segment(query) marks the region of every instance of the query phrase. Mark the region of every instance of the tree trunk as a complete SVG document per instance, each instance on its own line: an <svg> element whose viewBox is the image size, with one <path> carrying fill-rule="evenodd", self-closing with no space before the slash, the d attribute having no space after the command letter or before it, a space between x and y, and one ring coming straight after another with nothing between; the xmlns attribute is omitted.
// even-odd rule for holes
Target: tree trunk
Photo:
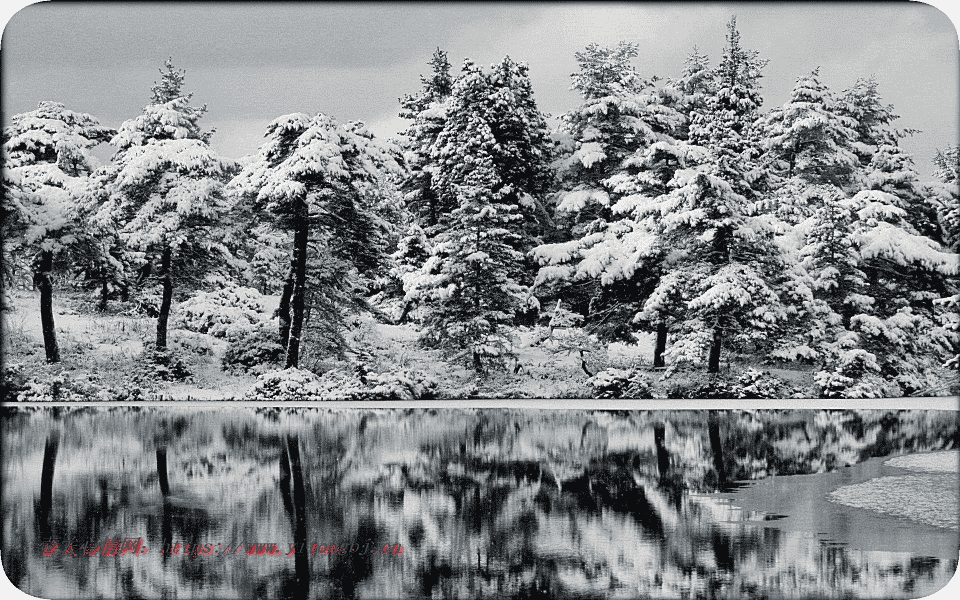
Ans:
<svg viewBox="0 0 960 600"><path fill-rule="evenodd" d="M297 586L295 598L305 600L309 595L310 578L309 557L307 552L306 529L306 497L298 437L287 438L287 453L289 457L292 479L292 499L295 513L294 522L295 574Z"/></svg>
<svg viewBox="0 0 960 600"><path fill-rule="evenodd" d="M713 335L713 341L710 348L707 373L719 373L720 365L720 358L722 343L723 331L720 325L718 325L714 328Z"/></svg>
<svg viewBox="0 0 960 600"><path fill-rule="evenodd" d="M158 477L162 495L165 498L169 497L170 491L167 473L167 451L165 447L160 447L156 449L156 457Z"/></svg>
<svg viewBox="0 0 960 600"><path fill-rule="evenodd" d="M708 418L708 431L713 457L714 467L717 473L719 485L722 489L726 484L726 474L724 466L722 446L721 442L718 416L716 411L710 411Z"/></svg>
<svg viewBox="0 0 960 600"><path fill-rule="evenodd" d="M109 288L109 274L107 270L103 268L101 276L101 294L98 309L101 312L105 312L108 306Z"/></svg>
<svg viewBox="0 0 960 600"><path fill-rule="evenodd" d="M290 314L290 303L294 285L295 271L294 262L292 258L289 271L283 287L279 305L277 313L279 322L280 345L284 348L288 346L291 319Z"/></svg>
<svg viewBox="0 0 960 600"><path fill-rule="evenodd" d="M658 473L661 478L665 478L669 473L670 462L669 453L665 444L665 425L661 423L654 424L655 444L657 455Z"/></svg>
<svg viewBox="0 0 960 600"><path fill-rule="evenodd" d="M59 445L59 440L56 434L52 434L46 441L42 464L40 492L40 517L42 521L46 521L52 508L52 493L56 458L58 453Z"/></svg>
<svg viewBox="0 0 960 600"><path fill-rule="evenodd" d="M60 353L56 337L55 327L52 304L52 283L51 279L52 263L52 252L44 250L41 254L39 266L34 278L35 284L40 292L40 312L42 331L47 363L60 363Z"/></svg>
<svg viewBox="0 0 960 600"><path fill-rule="evenodd" d="M294 273L295 277L291 300L292 318L287 349L285 368L297 368L299 361L300 346L304 317L306 268L309 230L306 204L301 201L299 206L294 239L293 259Z"/></svg>
<svg viewBox="0 0 960 600"><path fill-rule="evenodd" d="M167 349L167 328L172 301L173 287L171 273L172 251L169 247L165 247L161 257L161 272L160 277L162 288L162 299L157 323L156 348L158 351Z"/></svg>
<svg viewBox="0 0 960 600"><path fill-rule="evenodd" d="M657 333L653 364L654 368L665 367L664 355L668 332L666 324L663 322L657 323Z"/></svg>

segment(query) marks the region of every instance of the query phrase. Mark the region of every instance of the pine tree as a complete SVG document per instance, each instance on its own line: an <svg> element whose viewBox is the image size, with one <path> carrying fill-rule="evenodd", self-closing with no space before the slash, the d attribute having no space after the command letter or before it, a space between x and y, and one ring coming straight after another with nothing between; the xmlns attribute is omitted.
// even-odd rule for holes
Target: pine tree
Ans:
<svg viewBox="0 0 960 600"><path fill-rule="evenodd" d="M422 90L414 95L407 95L400 99L401 108L400 117L414 121L403 134L405 141L403 145L409 173L401 185L408 210L416 216L421 226L428 230L437 227L453 207L441 204L432 187L432 173L436 167L430 151L444 125L446 110L446 102L452 92L453 84L447 53L438 48L434 53L430 62L433 72L429 78L421 76Z"/></svg>
<svg viewBox="0 0 960 600"><path fill-rule="evenodd" d="M652 245L649 234L626 214L613 209L621 197L643 191L655 193L665 190L672 173L684 159L672 135L685 123L682 115L671 104L678 104L678 97L666 96L638 74L630 62L638 54L636 45L621 42L615 49L592 44L576 55L581 71L572 75L574 88L583 95L583 104L563 117L561 157L558 163L561 192L557 193L556 220L568 232L558 241L535 248L532 255L542 264L536 282L539 289L551 287L586 318L585 326L604 338L632 341L632 319L656 274L647 265L656 263L648 253Z"/></svg>
<svg viewBox="0 0 960 600"><path fill-rule="evenodd" d="M44 101L33 111L16 115L12 119L12 124L3 130L3 225L4 251L35 255L32 261L35 282L40 292L40 313L47 362L60 361L52 308L53 286L51 276L55 266L70 267L79 262L80 256L96 253L95 233L85 225L86 214L82 198L84 182L94 168L90 150L111 137L116 132L102 125L92 116L67 110L62 103Z"/></svg>
<svg viewBox="0 0 960 600"><path fill-rule="evenodd" d="M956 252L960 252L960 147L954 146L942 151L938 150L934 158L934 162L937 167L935 177L940 181L940 185L931 185L929 191L931 200L936 206L938 229L938 237L945 246Z"/></svg>
<svg viewBox="0 0 960 600"><path fill-rule="evenodd" d="M441 205L456 207L449 213L444 227L426 230L431 254L418 275L407 275L406 300L424 302L429 306L428 331L424 342L471 354L477 372L484 371L482 354L492 352L490 344L502 346L501 327L512 321L522 299L523 260L530 238L535 234L534 213L538 197L549 184L550 174L547 165L549 146L544 117L535 106L526 66L507 57L486 73L467 60L447 102L445 123L430 152L436 165L430 183Z"/></svg>
<svg viewBox="0 0 960 600"><path fill-rule="evenodd" d="M462 124L453 119L439 139L446 143L440 153L451 167L451 172L439 171L436 183L441 195L455 196L458 206L451 212L449 225L432 240L432 255L410 289L429 307L426 342L454 352L462 351L471 357L473 366L479 375L485 370L484 356L501 356L509 346L502 333L503 327L511 323L523 291L517 281L523 255L514 247L518 244L517 223L521 218L518 204L507 201L492 158L496 142L486 122L480 115L462 114L469 121ZM454 152L464 161L459 163L452 160Z"/></svg>
<svg viewBox="0 0 960 600"><path fill-rule="evenodd" d="M853 174L860 162L850 146L858 137L853 128L856 124L855 120L842 115L829 89L819 81L819 69L815 69L810 75L798 78L789 101L766 115L758 125L762 132L764 149L771 168L777 175L788 179L796 176L809 183L828 183L843 188L853 183Z"/></svg>
<svg viewBox="0 0 960 600"><path fill-rule="evenodd" d="M201 132L198 122L206 108L189 106L191 95L182 95L183 71L176 71L168 59L160 81L153 86L153 102L144 108L142 115L123 123L111 143L118 149L113 157L114 167L108 174L110 198L100 209L99 219L118 224L120 237L130 248L143 253L146 269L158 279L162 289L157 325L156 349L163 352L167 344L167 326L176 282L179 287L195 287L208 272L208 267L226 262L231 257L228 250L213 232L231 207L222 187L238 167L234 161L219 156L207 145L212 132Z"/></svg>
<svg viewBox="0 0 960 600"><path fill-rule="evenodd" d="M677 321L676 341L668 351L678 361L699 361L708 348L707 369L711 374L719 372L721 353L725 344L761 343L785 315L773 282L782 266L773 238L774 229L768 218L746 215L746 199L733 191L729 183L716 176L693 169L683 169L676 172L669 192L656 197L639 195L626 198L620 203L623 209L629 208L637 221L648 220L647 226L654 235L662 257L662 272L657 286L647 299L636 318L651 322L661 322L671 317Z"/></svg>
<svg viewBox="0 0 960 600"><path fill-rule="evenodd" d="M861 166L866 167L880 148L884 146L897 146L901 138L918 132L914 129L898 130L891 128L891 123L900 117L893 112L894 106L883 104L878 90L879 84L874 75L866 79L861 78L850 88L843 91L837 103L836 114L853 120L852 128L855 133L851 148L858 158Z"/></svg>
<svg viewBox="0 0 960 600"><path fill-rule="evenodd" d="M363 306L361 276L379 268L385 253L384 231L388 225L376 214L377 198L388 176L401 177L403 172L398 148L375 139L361 123L339 124L330 116L296 113L277 118L267 127L266 141L230 184L231 192L251 204L252 211L268 211L277 228L292 233L293 245L290 255L290 268L283 289L279 311L281 340L286 350L286 368L299 366L307 308L312 307L320 316L313 320L319 341L342 353L345 343L342 337L344 309Z"/></svg>

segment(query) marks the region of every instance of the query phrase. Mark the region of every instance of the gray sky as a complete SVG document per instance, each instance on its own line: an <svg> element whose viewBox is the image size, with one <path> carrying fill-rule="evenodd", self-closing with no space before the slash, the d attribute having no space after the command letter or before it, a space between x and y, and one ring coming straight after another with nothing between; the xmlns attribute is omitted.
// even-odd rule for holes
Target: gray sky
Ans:
<svg viewBox="0 0 960 600"><path fill-rule="evenodd" d="M575 107L580 99L570 88L570 74L577 70L574 54L591 42L614 46L620 39L640 44L640 57L634 62L643 76L676 77L695 44L717 64L730 16L736 14L743 45L770 60L763 79L764 109L786 102L797 77L819 66L822 81L838 93L859 78L876 74L884 101L895 105L899 126L923 129L923 133L903 142L926 179L932 172L931 158L936 148L959 143L960 53L956 29L947 16L932 6L908 2L877 4L789 3L386 4L148 3L45 3L30 5L8 18L2 40L2 119L5 126L13 114L33 110L41 100L63 101L69 109L90 113L111 127L138 115L150 99L150 88L167 56L187 72L185 90L194 92L194 103L209 105L202 125L217 129L212 144L221 153L235 158L256 151L268 122L288 112L325 112L340 120L363 119L377 135L390 136L403 129L406 122L398 118L398 97L417 91L434 48L446 49L457 72L464 56L486 66L507 55L527 63L540 109L557 116Z"/></svg>

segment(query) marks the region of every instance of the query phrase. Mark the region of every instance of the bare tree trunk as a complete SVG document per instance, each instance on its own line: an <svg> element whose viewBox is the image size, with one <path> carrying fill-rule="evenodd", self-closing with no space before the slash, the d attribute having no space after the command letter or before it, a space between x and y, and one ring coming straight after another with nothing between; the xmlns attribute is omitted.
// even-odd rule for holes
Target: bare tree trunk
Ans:
<svg viewBox="0 0 960 600"><path fill-rule="evenodd" d="M161 447L156 449L157 468L159 483L163 497L165 498L169 496L170 492L167 474L167 452L165 447Z"/></svg>
<svg viewBox="0 0 960 600"><path fill-rule="evenodd" d="M309 595L310 576L309 561L309 556L307 552L306 529L306 502L304 481L300 454L298 437L287 438L287 449L293 482L292 497L295 516L294 539L295 557L296 595L296 599L306 599Z"/></svg>
<svg viewBox="0 0 960 600"><path fill-rule="evenodd" d="M720 365L720 359L723 336L722 326L718 324L714 329L713 334L713 340L710 349L707 373L719 373Z"/></svg>
<svg viewBox="0 0 960 600"><path fill-rule="evenodd" d="M657 333L653 364L654 368L665 367L664 355L668 332L666 323L660 321L657 325Z"/></svg>
<svg viewBox="0 0 960 600"><path fill-rule="evenodd" d="M726 484L726 474L724 466L723 457L722 446L720 437L719 422L718 416L716 411L710 411L708 419L708 428L709 436L713 457L714 466L718 476L719 485L722 489Z"/></svg>
<svg viewBox="0 0 960 600"><path fill-rule="evenodd" d="M47 363L60 363L60 353L56 337L55 325L52 304L52 283L51 279L52 263L52 252L44 249L41 253L41 259L34 277L35 283L40 292L40 312L42 331Z"/></svg>
<svg viewBox="0 0 960 600"><path fill-rule="evenodd" d="M43 520L46 520L52 507L52 493L55 465L59 447L59 440L56 434L52 434L46 441L42 465L40 493L40 512Z"/></svg>
<svg viewBox="0 0 960 600"><path fill-rule="evenodd" d="M277 313L279 322L280 345L284 348L288 346L291 320L290 311L290 303L294 285L295 271L295 267L293 258L291 258L291 264L283 288Z"/></svg>
<svg viewBox="0 0 960 600"><path fill-rule="evenodd" d="M101 273L101 294L98 309L101 312L105 312L108 306L109 288L109 272L104 268Z"/></svg>
<svg viewBox="0 0 960 600"><path fill-rule="evenodd" d="M299 362L300 346L304 317L306 268L309 230L307 208L304 202L300 201L294 239L293 259L294 273L294 283L291 300L292 318L287 349L285 368L296 368Z"/></svg>
<svg viewBox="0 0 960 600"><path fill-rule="evenodd" d="M657 423L654 425L655 445L657 453L658 469L659 476L662 478L668 476L670 464L669 453L665 445L665 425L662 423Z"/></svg>
<svg viewBox="0 0 960 600"><path fill-rule="evenodd" d="M171 273L172 251L168 246L164 248L161 258L161 267L160 278L162 286L162 299L157 323L156 350L165 350L167 346L167 328L172 301L173 287Z"/></svg>

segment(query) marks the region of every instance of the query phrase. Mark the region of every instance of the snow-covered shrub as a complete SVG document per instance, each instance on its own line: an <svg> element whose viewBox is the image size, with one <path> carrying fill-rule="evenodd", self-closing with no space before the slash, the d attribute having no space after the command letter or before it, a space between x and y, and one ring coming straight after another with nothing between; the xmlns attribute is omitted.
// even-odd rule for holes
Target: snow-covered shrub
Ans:
<svg viewBox="0 0 960 600"><path fill-rule="evenodd" d="M240 333L232 338L222 359L222 364L225 371L230 372L243 373L248 372L261 373L268 369L277 367L284 357L285 350L280 341L280 337L274 322L260 324Z"/></svg>
<svg viewBox="0 0 960 600"><path fill-rule="evenodd" d="M147 288L139 289L132 293L125 309L122 313L132 316L144 316L155 318L159 316L162 299L161 289L158 285Z"/></svg>
<svg viewBox="0 0 960 600"><path fill-rule="evenodd" d="M33 377L18 384L15 389L6 390L5 394L19 402L82 402L115 400L115 394L110 390L83 376L73 376L66 372L60 372L51 377Z"/></svg>
<svg viewBox="0 0 960 600"><path fill-rule="evenodd" d="M176 330L170 334L170 340L171 348L181 352L195 355L208 356L213 354L214 350L209 337L187 330Z"/></svg>
<svg viewBox="0 0 960 600"><path fill-rule="evenodd" d="M889 387L879 375L880 368L874 355L858 348L839 352L836 358L828 363L828 369L817 372L814 377L817 387L816 391L819 398L879 398L892 395Z"/></svg>
<svg viewBox="0 0 960 600"><path fill-rule="evenodd" d="M370 392L374 399L395 399L400 400L431 399L436 396L438 383L435 379L421 372L403 369L379 374L371 374L366 376L369 385L373 386Z"/></svg>
<svg viewBox="0 0 960 600"><path fill-rule="evenodd" d="M593 398L619 398L652 399L653 395L650 379L637 369L622 369L608 368L587 380L587 384L593 388Z"/></svg>
<svg viewBox="0 0 960 600"><path fill-rule="evenodd" d="M157 380L170 381L186 381L191 378L192 374L175 351L169 349L157 350L153 344L149 342L145 344L144 352L137 361L137 370L133 377L134 381L149 386Z"/></svg>
<svg viewBox="0 0 960 600"><path fill-rule="evenodd" d="M220 338L233 338L241 335L260 320L260 314L264 308L263 296L256 290L247 287L235 286L228 286L222 289L210 292L200 292L179 305L173 326L200 333L208 334Z"/></svg>
<svg viewBox="0 0 960 600"><path fill-rule="evenodd" d="M246 396L245 400L277 402L295 401L302 402L345 400L349 401L394 399L399 400L409 400L421 398L430 398L435 395L438 384L434 379L419 372L405 370L380 374L360 374L356 371L333 369L320 376L305 370L292 368L260 375L254 387Z"/></svg>
<svg viewBox="0 0 960 600"><path fill-rule="evenodd" d="M737 382L729 387L733 398L750 399L783 398L788 391L783 381L767 372L749 368L739 376Z"/></svg>
<svg viewBox="0 0 960 600"><path fill-rule="evenodd" d="M283 370L265 373L259 376L254 386L245 396L245 400L272 402L285 402L294 401L298 402L321 401L326 399L322 396L322 389L319 383L319 378L313 373L304 369L291 368Z"/></svg>

